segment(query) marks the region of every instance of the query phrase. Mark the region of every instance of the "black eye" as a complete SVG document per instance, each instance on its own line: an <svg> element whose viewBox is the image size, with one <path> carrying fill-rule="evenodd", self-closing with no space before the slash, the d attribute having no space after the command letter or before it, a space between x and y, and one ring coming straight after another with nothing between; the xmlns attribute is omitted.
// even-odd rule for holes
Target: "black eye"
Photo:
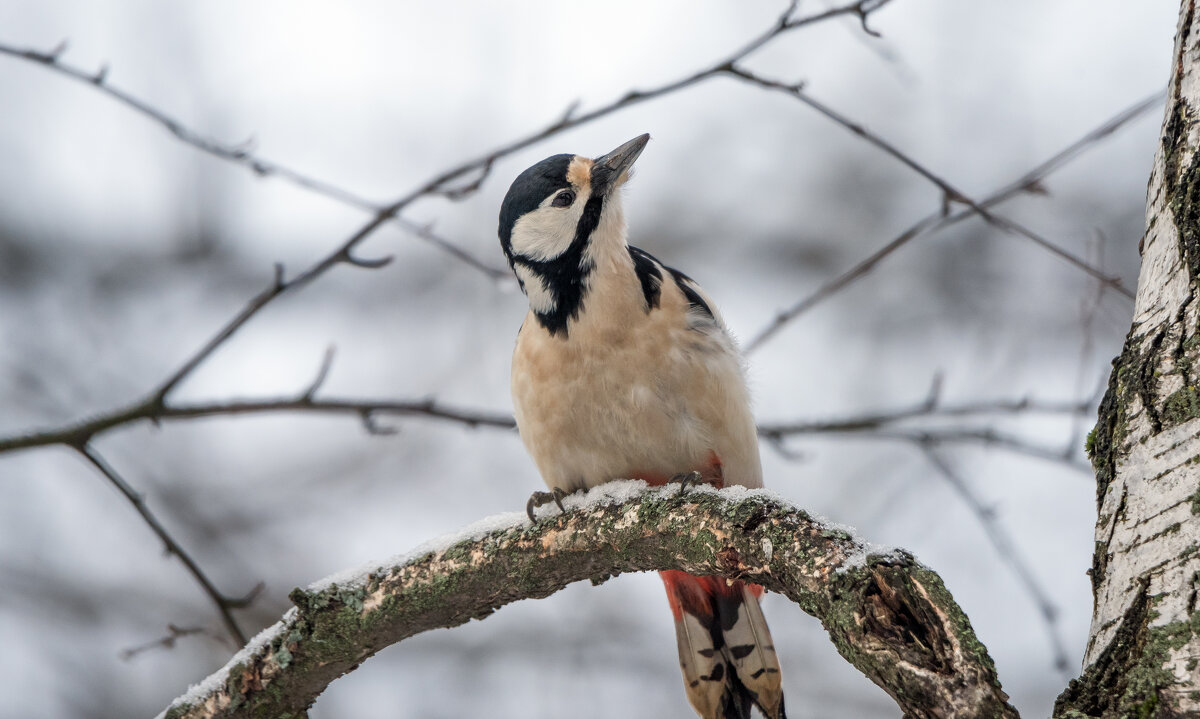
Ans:
<svg viewBox="0 0 1200 719"><path fill-rule="evenodd" d="M572 190L564 190L555 196L552 202L552 206L557 207L567 207L572 204L576 196Z"/></svg>

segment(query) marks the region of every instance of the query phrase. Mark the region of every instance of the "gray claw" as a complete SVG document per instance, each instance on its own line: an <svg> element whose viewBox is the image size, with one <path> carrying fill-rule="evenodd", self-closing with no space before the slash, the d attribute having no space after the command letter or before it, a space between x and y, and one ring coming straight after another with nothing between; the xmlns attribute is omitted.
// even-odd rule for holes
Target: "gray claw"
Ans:
<svg viewBox="0 0 1200 719"><path fill-rule="evenodd" d="M534 512L535 507L540 507L551 502L555 504L562 513L565 513L565 508L561 499L567 495L562 489L555 487L552 492L540 491L536 491L532 493L527 503L526 509L527 515L532 523L537 521Z"/></svg>
<svg viewBox="0 0 1200 719"><path fill-rule="evenodd" d="M693 471L688 473L678 474L672 477L668 483L679 483L680 487L679 496L683 496L686 492L689 483L694 485L701 482L703 478L699 471Z"/></svg>

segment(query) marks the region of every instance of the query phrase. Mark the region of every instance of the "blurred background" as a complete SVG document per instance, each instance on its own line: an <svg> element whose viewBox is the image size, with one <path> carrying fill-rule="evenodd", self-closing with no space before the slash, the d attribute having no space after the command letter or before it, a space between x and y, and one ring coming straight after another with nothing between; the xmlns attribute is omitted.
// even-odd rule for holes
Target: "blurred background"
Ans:
<svg viewBox="0 0 1200 719"><path fill-rule="evenodd" d="M940 376L940 408L1030 399L1087 410L926 416L859 432L802 433L762 448L767 485L797 503L878 543L907 547L941 574L995 658L1003 684L1025 716L1045 716L1080 660L1089 624L1094 485L1082 448L1110 365L1128 328L1133 302L1042 248L973 219L916 240L755 349L748 369L763 424L853 418L920 405ZM94 73L107 63L106 81L205 135L385 204L444 170L551 124L576 100L582 112L690 74L727 56L776 21L782 2L421 3L374 0L169 3L60 0L0 4L0 44L46 52L69 38L59 61ZM200 152L98 90L22 58L0 57L0 437L105 413L150 393L271 280L273 262L295 273L334 250L370 213ZM595 156L644 131L654 135L625 194L633 242L696 278L715 298L736 335L752 339L777 315L941 206L942 192L916 173L789 96L717 77L557 135L499 160L479 191L460 201L423 198L404 213L499 270L496 212L512 177L536 160L561 151ZM378 417L394 434L370 435L354 417L274 414L132 425L97 437L94 444L226 595L265 588L236 618L250 635L279 618L291 588L400 551L490 514L518 510L541 483L515 432L424 419ZM896 0L870 17L875 39L847 16L781 36L744 61L756 73L804 88L979 200L1166 84L1177 8L1172 2ZM0 454L0 717L151 717L236 651L212 603L117 490L70 449L51 447ZM295 395L314 379L328 345L337 348L322 394L382 399L427 399L507 414L510 351L527 304L513 282L480 271L391 223L371 236L359 253L396 259L378 271L342 266L266 308L179 387L173 402ZM505 608L486 621L425 634L388 649L330 687L312 717L692 717L679 680L672 625L657 576L631 575ZM1157 105L998 210L1135 287L1146 185L1163 111ZM891 699L839 658L817 622L774 595L765 602L782 661L792 717L899 717ZM187 634L166 648L170 624ZM803 1L801 16L831 7Z"/></svg>

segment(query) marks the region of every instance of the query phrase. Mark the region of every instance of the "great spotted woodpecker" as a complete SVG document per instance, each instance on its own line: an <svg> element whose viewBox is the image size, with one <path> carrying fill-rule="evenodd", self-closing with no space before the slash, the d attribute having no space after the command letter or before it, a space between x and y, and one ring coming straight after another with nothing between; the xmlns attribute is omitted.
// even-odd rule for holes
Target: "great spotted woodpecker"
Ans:
<svg viewBox="0 0 1200 719"><path fill-rule="evenodd" d="M638 478L656 486L686 473L715 485L762 486L757 438L739 351L709 296L690 278L628 243L620 190L650 137L642 134L598 159L561 153L537 163L515 178L498 215L501 246L529 302L529 311L519 333L512 362L512 396L521 438L555 497L619 478ZM661 573L675 621L680 661L689 702L704 719L748 718L752 703L771 719L785 719L779 666L772 640L759 605L761 586L666 570Z"/></svg>

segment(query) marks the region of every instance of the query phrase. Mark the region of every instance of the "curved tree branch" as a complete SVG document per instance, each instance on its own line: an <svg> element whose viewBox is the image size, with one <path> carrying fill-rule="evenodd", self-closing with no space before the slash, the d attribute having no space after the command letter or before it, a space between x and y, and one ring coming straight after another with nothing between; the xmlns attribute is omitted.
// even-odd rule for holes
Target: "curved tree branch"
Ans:
<svg viewBox="0 0 1200 719"><path fill-rule="evenodd" d="M681 496L679 488L646 489L643 482L611 482L585 495L568 497L564 515L551 509L533 526L519 513L492 518L376 569L333 579L290 595L296 606L278 623L260 634L224 668L175 701L164 715L169 719L254 716L301 716L328 684L383 648L428 629L459 625L519 599L545 597L575 581L589 579L597 583L622 572L670 569L748 579L789 597L823 624L840 653L894 698L908 717L1017 717L997 679L992 661L938 575L901 550L873 550L844 530L824 523L768 493L735 488L719 491L700 486Z"/></svg>

